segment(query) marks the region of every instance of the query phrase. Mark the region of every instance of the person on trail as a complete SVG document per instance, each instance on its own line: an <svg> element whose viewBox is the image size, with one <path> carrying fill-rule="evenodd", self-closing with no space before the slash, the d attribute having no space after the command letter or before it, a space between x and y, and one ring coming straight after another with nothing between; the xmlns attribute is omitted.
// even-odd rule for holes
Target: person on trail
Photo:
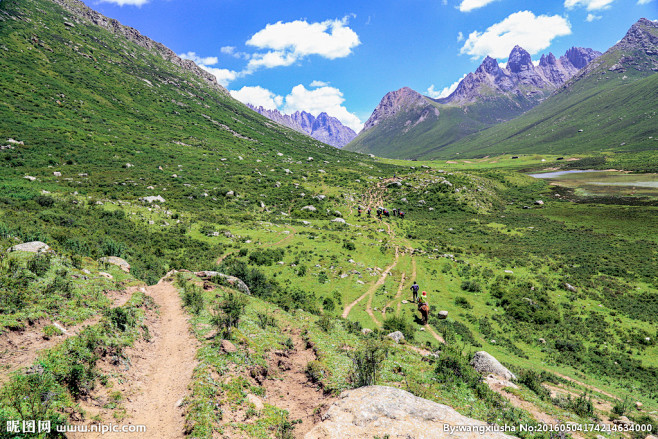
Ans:
<svg viewBox="0 0 658 439"><path fill-rule="evenodd" d="M404 219L405 214L403 213L405 212L400 211L399 214L400 218Z"/></svg>
<svg viewBox="0 0 658 439"><path fill-rule="evenodd" d="M389 210L384 209L384 215L387 217L391 216L390 215L388 211Z"/></svg>
<svg viewBox="0 0 658 439"><path fill-rule="evenodd" d="M398 212L397 208L393 208L392 211L392 213L394 217L397 216L397 212Z"/></svg>
<svg viewBox="0 0 658 439"><path fill-rule="evenodd" d="M358 212L357 216L361 216L362 211L361 207L358 208Z"/></svg>
<svg viewBox="0 0 658 439"><path fill-rule="evenodd" d="M413 284L410 289L411 289L413 298L412 299L412 300L415 304L418 300L418 296L419 286L414 280Z"/></svg>
<svg viewBox="0 0 658 439"><path fill-rule="evenodd" d="M377 216L380 220L382 216L382 212L381 208L378 208L377 211Z"/></svg>
<svg viewBox="0 0 658 439"><path fill-rule="evenodd" d="M367 210L367 215L370 216L371 214L371 209L369 206Z"/></svg>
<svg viewBox="0 0 658 439"><path fill-rule="evenodd" d="M421 295L418 299L418 309L422 316L422 321L425 326L428 323L429 311L430 310L429 305L427 301L427 295L425 291L423 291Z"/></svg>

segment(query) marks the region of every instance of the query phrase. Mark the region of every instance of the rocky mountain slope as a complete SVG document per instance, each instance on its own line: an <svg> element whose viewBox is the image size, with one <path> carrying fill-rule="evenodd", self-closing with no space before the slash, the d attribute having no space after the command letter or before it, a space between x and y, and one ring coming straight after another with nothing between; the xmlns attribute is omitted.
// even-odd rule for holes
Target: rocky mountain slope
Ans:
<svg viewBox="0 0 658 439"><path fill-rule="evenodd" d="M440 149L467 135L513 118L536 106L590 62L600 56L600 52L590 49L573 47L558 59L551 53L542 56L537 67L533 64L530 54L519 46L515 46L509 55L507 65L503 68L492 57L486 57L476 71L467 75L449 97L433 100L407 88L386 94L365 125L364 129L346 149L389 157L410 158L422 156L426 151ZM407 109L413 107L414 111L399 115L401 109Z"/></svg>
<svg viewBox="0 0 658 439"><path fill-rule="evenodd" d="M443 150L428 153L428 157L449 157L457 154L487 154L505 152L547 152L559 154L608 150L625 151L655 149L658 132L654 119L658 106L658 22L640 18L629 30L619 43L591 62L566 82L549 98L522 116L460 140Z"/></svg>
<svg viewBox="0 0 658 439"><path fill-rule="evenodd" d="M336 118L329 116L326 112L322 112L316 117L309 113L304 111L300 112L298 111L289 115L283 114L277 110L272 110L266 109L261 106L257 107L248 104L248 107L271 120L300 132L308 135L320 141L338 148L342 148L358 135L350 128L344 125Z"/></svg>

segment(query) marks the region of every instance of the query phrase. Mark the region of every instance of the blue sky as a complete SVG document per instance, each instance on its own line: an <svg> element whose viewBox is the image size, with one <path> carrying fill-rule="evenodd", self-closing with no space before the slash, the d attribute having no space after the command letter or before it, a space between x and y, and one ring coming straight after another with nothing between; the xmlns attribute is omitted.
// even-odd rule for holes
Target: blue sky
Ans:
<svg viewBox="0 0 658 439"><path fill-rule="evenodd" d="M658 19L658 0L418 0L302 1L276 0L85 0L89 6L136 29L185 57L191 58L215 75L238 99L289 113L302 109L316 115L323 110L358 131L386 93L407 86L423 94L437 97L446 93L465 74L476 69L486 54L505 62L512 47L517 43L530 52L535 60L551 50L558 57L572 46L590 47L603 52L622 38L630 26L640 18Z"/></svg>

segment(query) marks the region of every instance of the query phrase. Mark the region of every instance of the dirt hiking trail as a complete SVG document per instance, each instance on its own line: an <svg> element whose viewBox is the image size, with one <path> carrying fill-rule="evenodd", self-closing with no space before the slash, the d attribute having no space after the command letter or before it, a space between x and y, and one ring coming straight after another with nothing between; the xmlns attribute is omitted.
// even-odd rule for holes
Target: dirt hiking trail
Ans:
<svg viewBox="0 0 658 439"><path fill-rule="evenodd" d="M126 418L120 424L145 425L147 431L140 436L146 438L171 439L184 437L184 424L183 409L179 406L181 401L188 393L188 388L196 363L197 341L191 334L187 319L187 315L183 309L178 292L169 279L165 277L157 284L146 288L147 294L151 296L159 308L159 317L149 328L153 337L150 343L141 343L129 353L132 365L127 373L128 377L120 388L125 397ZM87 433L68 436L73 439L108 438L125 438L127 433L107 433L101 436Z"/></svg>

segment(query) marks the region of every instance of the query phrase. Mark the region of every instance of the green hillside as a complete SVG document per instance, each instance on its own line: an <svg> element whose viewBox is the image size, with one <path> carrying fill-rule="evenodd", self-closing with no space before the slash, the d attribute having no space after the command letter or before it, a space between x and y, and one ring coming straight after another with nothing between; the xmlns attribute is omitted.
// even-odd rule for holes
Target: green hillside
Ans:
<svg viewBox="0 0 658 439"><path fill-rule="evenodd" d="M291 437L298 418L315 423L325 406L309 404L299 416L282 405L297 398L276 387L292 381L321 400L370 382L399 387L421 397L447 404L467 416L498 425L535 424L534 410L559 423L611 423L622 415L658 430L658 337L655 316L658 312L658 238L650 226L656 215L655 202L646 199L592 201L509 169L475 163L466 172L434 163L412 166L386 163L334 148L277 125L240 104L190 64L181 62L167 49L71 0L3 0L0 4L0 353L0 423L47 418L53 425L136 422L144 407L135 407L155 376L148 367L190 366L190 375L179 380L185 396L161 401L184 421L179 437ZM484 349L516 373L518 389L490 388L469 364L472 353ZM425 326L410 299L413 280L427 292L432 312ZM171 332L193 339L179 342L189 355L179 362L177 349L156 352ZM53 251L42 255L9 250L13 245L37 240L45 242ZM104 260L104 256L122 257L131 265L128 273ZM406 215L377 218L375 208L402 209ZM259 410L247 397L275 395ZM243 292L226 275L240 278L250 290L249 298ZM386 335L401 330L406 341L396 344ZM520 433L521 437L550 439L550 433ZM0 438L34 437L1 430ZM525 158L526 166L543 167L541 161Z"/></svg>
<svg viewBox="0 0 658 439"><path fill-rule="evenodd" d="M507 153L517 154L523 153L570 154L616 151L626 152L658 149L658 131L655 119L658 108L658 73L634 81L629 73L603 72L584 78L517 118L464 138L446 146L427 151L425 158L446 158L455 157L457 153L467 157Z"/></svg>
<svg viewBox="0 0 658 439"><path fill-rule="evenodd" d="M428 99L428 105L437 108L439 112L438 118L420 119L424 108L417 108L412 111L402 112L382 121L375 127L358 135L354 140L344 147L345 150L391 158L408 159L426 158L428 150L442 149L473 133L477 132L521 114L534 106L537 102L513 95L505 96L484 96L480 101L460 107L453 104L444 104ZM422 120L409 128L408 121L417 121Z"/></svg>

